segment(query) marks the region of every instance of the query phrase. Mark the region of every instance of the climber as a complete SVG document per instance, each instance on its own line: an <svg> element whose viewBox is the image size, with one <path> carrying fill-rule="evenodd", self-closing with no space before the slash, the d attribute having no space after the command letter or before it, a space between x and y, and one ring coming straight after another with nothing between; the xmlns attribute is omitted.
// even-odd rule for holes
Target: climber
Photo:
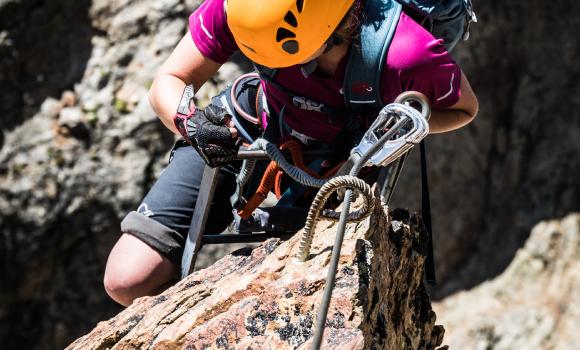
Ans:
<svg viewBox="0 0 580 350"><path fill-rule="evenodd" d="M189 29L159 70L149 92L150 103L165 126L181 138L173 148L169 164L136 210L128 214L121 224L122 235L109 255L104 278L106 292L118 303L127 306L137 297L158 294L177 280L180 258L198 193L204 165L221 166L217 187L206 228L206 232L221 233L233 219L229 198L235 189L235 177L240 165L232 160L242 142L262 136L279 143L286 140L297 140L306 149L325 147L336 150L337 157L323 166L332 167L339 158L345 158L354 142L352 124L368 126L374 113L356 113L349 109L344 99L343 82L348 66L349 52L358 46L359 29L365 9L363 0L206 0L189 18ZM405 10L396 16L398 21L382 68L380 98L384 104L392 102L402 91L415 90L427 95L433 110L429 124L431 133L441 133L457 129L471 122L477 113L478 102L465 75L443 46L443 42L418 23L415 14ZM236 91L230 91L231 87L214 97L206 108L178 108L182 95L189 96L200 87L238 50L257 65L260 77L246 76L236 84ZM369 89L363 82L352 86L353 91Z"/></svg>

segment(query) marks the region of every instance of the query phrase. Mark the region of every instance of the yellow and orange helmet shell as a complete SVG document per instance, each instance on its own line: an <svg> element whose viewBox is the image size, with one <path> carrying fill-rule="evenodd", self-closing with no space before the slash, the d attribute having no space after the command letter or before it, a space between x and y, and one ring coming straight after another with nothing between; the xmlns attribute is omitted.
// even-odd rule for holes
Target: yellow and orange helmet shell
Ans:
<svg viewBox="0 0 580 350"><path fill-rule="evenodd" d="M273 68L287 67L304 62L312 56L327 40L339 24L354 2L354 0L226 0L227 23L241 51L253 61L261 65Z"/></svg>

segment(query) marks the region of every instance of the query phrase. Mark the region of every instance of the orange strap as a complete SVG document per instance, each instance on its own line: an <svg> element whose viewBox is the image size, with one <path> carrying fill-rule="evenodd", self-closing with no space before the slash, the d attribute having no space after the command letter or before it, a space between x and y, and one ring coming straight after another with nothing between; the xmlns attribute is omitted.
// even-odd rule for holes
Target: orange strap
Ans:
<svg viewBox="0 0 580 350"><path fill-rule="evenodd" d="M282 150L286 149L290 152L295 166L304 171L313 177L320 178L318 174L307 167L304 163L302 155L302 150L300 145L296 140L291 140L284 143L280 148ZM275 183L274 187L275 193L277 198L280 199L282 195L281 184L282 178L284 174L282 170L279 170L276 175Z"/></svg>
<svg viewBox="0 0 580 350"><path fill-rule="evenodd" d="M276 162L271 161L266 169L256 192L238 213L246 221L253 212L265 199L274 186L275 192L278 199L282 196L281 191L281 183L283 172ZM304 163L301 146L296 140L290 140L281 145L280 150L289 150L294 165L314 177L319 178L328 178L335 174L343 163L341 163L326 172L321 176L307 167Z"/></svg>
<svg viewBox="0 0 580 350"><path fill-rule="evenodd" d="M279 169L279 167L275 161L271 161L266 169L266 170L257 190L254 194L250 199L238 213L243 220L244 218L246 221L253 212L265 199L267 195L273 186L275 176Z"/></svg>
<svg viewBox="0 0 580 350"><path fill-rule="evenodd" d="M276 162L271 161L265 171L257 190L244 206L238 213L246 221L256 208L263 202L274 185L276 176L280 169ZM280 150L288 149L290 152L293 160L295 164L302 163L302 154L300 146L296 141L291 140L286 142L280 146Z"/></svg>

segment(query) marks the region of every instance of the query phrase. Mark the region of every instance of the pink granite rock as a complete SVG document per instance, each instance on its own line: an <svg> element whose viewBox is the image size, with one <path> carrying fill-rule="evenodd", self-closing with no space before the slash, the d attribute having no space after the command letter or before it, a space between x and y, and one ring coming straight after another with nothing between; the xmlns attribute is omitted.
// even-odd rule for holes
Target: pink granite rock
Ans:
<svg viewBox="0 0 580 350"><path fill-rule="evenodd" d="M196 272L158 296L140 298L113 319L99 323L91 333L75 341L68 349L291 349L308 349L313 335L316 315L325 282L336 225L328 222L320 222L309 260L303 264L294 260L299 234L285 243L273 238L254 249L241 249L227 256L208 268ZM389 218L379 205L374 214L363 223L348 225L322 347L329 349L434 349L442 342L444 327L435 326L435 316L422 282L426 235L421 229L420 219L401 210L394 211Z"/></svg>

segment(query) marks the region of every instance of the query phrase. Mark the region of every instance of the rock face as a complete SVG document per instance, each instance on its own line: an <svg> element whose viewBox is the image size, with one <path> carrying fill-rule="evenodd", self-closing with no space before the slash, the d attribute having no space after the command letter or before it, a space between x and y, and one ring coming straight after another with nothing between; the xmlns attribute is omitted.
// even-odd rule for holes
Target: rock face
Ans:
<svg viewBox="0 0 580 350"><path fill-rule="evenodd" d="M516 256L506 271L496 278L477 287L472 290L456 294L435 305L435 309L446 329L445 342L453 349L470 349L479 350L488 349L501 350L548 349L569 350L578 349L580 320L580 214L572 214L561 220L546 221L535 226L525 246L517 252Z"/></svg>
<svg viewBox="0 0 580 350"><path fill-rule="evenodd" d="M47 2L34 0L2 0L0 6L0 128L4 131L15 127L36 113L40 104L49 96L59 96L63 90L69 88L82 77L91 53L91 41L94 31L90 23L89 12L90 0L72 1ZM0 135L0 149L3 144L3 139Z"/></svg>
<svg viewBox="0 0 580 350"><path fill-rule="evenodd" d="M98 321L112 316L121 309L103 292L102 279L107 255L119 234L119 222L128 211L134 210L166 162L174 137L161 125L148 104L147 91L157 69L185 32L188 15L196 5L197 1L71 1L53 2L0 0L0 126L2 138L0 144L0 343L3 349L61 349L72 340L91 329ZM198 94L202 103L239 70L235 64L229 64Z"/></svg>
<svg viewBox="0 0 580 350"><path fill-rule="evenodd" d="M270 240L254 249L241 249L227 256L209 268L196 272L158 296L140 298L116 317L98 324L92 332L71 344L67 349L199 349L214 348L237 349L308 349L314 332L313 327L325 280L336 226L321 222L315 238L310 260L304 263L293 262L297 246L298 234L284 244L277 240ZM349 226L342 253L322 347L328 349L434 349L442 342L443 328L434 324L435 320L422 280L426 234L420 228L418 219L404 211L395 211L390 222L379 205L372 217L360 224Z"/></svg>

